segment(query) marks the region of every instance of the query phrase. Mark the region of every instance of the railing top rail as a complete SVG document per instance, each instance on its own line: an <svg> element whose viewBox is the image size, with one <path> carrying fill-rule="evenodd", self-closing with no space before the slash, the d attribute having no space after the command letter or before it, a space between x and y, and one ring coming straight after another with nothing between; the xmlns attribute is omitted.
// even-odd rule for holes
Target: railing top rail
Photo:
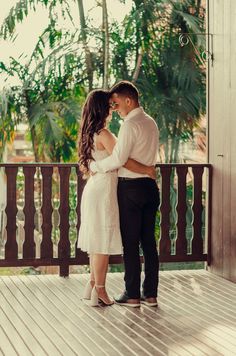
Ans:
<svg viewBox="0 0 236 356"><path fill-rule="evenodd" d="M22 163L18 162L16 163L0 163L0 167L27 167L31 166L36 167L66 167L64 166L71 167L77 167L79 163L48 163L40 162L42 163L37 162L33 163ZM202 167L211 168L213 164L205 163L158 163L154 166L157 168L166 167L179 167L177 166L184 167Z"/></svg>
<svg viewBox="0 0 236 356"><path fill-rule="evenodd" d="M211 168L212 166L212 164L206 163L158 163L154 166L157 168L158 167L167 167L165 166L174 167L202 167Z"/></svg>
<svg viewBox="0 0 236 356"><path fill-rule="evenodd" d="M78 163L46 163L42 162L42 163L37 162L33 163L22 163L18 162L16 163L0 163L0 167L31 167L29 166L36 167L72 167L78 167Z"/></svg>

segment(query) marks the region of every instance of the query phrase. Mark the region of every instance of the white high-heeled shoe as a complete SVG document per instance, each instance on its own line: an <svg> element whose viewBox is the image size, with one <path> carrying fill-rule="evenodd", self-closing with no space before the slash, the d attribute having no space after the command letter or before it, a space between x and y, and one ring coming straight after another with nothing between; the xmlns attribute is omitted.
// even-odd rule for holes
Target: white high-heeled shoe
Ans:
<svg viewBox="0 0 236 356"><path fill-rule="evenodd" d="M98 294L97 289L99 288L103 288L106 286L102 285L95 285L92 290L91 297L91 306L98 306L100 301L103 305L108 306L110 306L114 304L114 302L112 301L108 302L102 298L98 296Z"/></svg>
<svg viewBox="0 0 236 356"><path fill-rule="evenodd" d="M83 299L87 299L89 300L91 299L91 295L93 287L91 283L95 281L89 280L86 285L84 290Z"/></svg>

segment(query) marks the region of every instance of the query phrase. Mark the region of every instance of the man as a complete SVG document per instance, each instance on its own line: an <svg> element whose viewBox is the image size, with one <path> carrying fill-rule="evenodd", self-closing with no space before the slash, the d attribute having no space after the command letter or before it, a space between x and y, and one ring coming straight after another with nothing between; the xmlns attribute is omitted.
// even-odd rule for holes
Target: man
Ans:
<svg viewBox="0 0 236 356"><path fill-rule="evenodd" d="M117 111L124 120L124 122L120 129L117 142L110 156L100 161L95 162L91 162L90 168L92 172L105 172L119 168L118 173L118 198L120 218L120 224L122 239L124 250L125 280L125 292L120 296L114 298L117 304L133 307L140 307L140 302L150 306L157 306L157 295L159 264L154 233L156 212L159 205L159 192L155 181L149 177L142 174L134 173L123 167L129 157L149 166L156 164L159 141L159 132L156 124L154 120L144 112L139 103L139 94L137 88L131 83L127 81L121 81L110 89L110 104L113 109ZM144 259L144 266L145 278L142 287L142 295L140 299L140 279L141 269L139 253L139 246L140 242L143 251Z"/></svg>

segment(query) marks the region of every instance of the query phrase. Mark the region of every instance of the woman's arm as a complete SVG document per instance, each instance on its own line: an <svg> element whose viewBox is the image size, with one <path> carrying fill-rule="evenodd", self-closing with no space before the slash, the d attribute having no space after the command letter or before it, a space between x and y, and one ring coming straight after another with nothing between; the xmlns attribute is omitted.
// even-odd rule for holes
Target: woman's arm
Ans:
<svg viewBox="0 0 236 356"><path fill-rule="evenodd" d="M150 176L152 179L156 179L156 174L155 167L153 166L147 166L133 159L129 158L124 167L136 173L146 174ZM116 138L112 135L110 131L106 129L103 129L98 136L98 140L97 142L101 144L103 148L105 148L109 154L111 154L116 143Z"/></svg>

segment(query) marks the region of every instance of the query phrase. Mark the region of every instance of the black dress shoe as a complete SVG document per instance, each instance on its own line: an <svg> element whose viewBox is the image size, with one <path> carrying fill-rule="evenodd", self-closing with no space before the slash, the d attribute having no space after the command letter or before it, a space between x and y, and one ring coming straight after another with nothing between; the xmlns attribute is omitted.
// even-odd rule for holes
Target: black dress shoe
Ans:
<svg viewBox="0 0 236 356"><path fill-rule="evenodd" d="M120 305L123 306L131 307L135 308L136 307L140 307L140 299L129 298L126 292L125 291L122 295L116 296L114 298L115 303Z"/></svg>

